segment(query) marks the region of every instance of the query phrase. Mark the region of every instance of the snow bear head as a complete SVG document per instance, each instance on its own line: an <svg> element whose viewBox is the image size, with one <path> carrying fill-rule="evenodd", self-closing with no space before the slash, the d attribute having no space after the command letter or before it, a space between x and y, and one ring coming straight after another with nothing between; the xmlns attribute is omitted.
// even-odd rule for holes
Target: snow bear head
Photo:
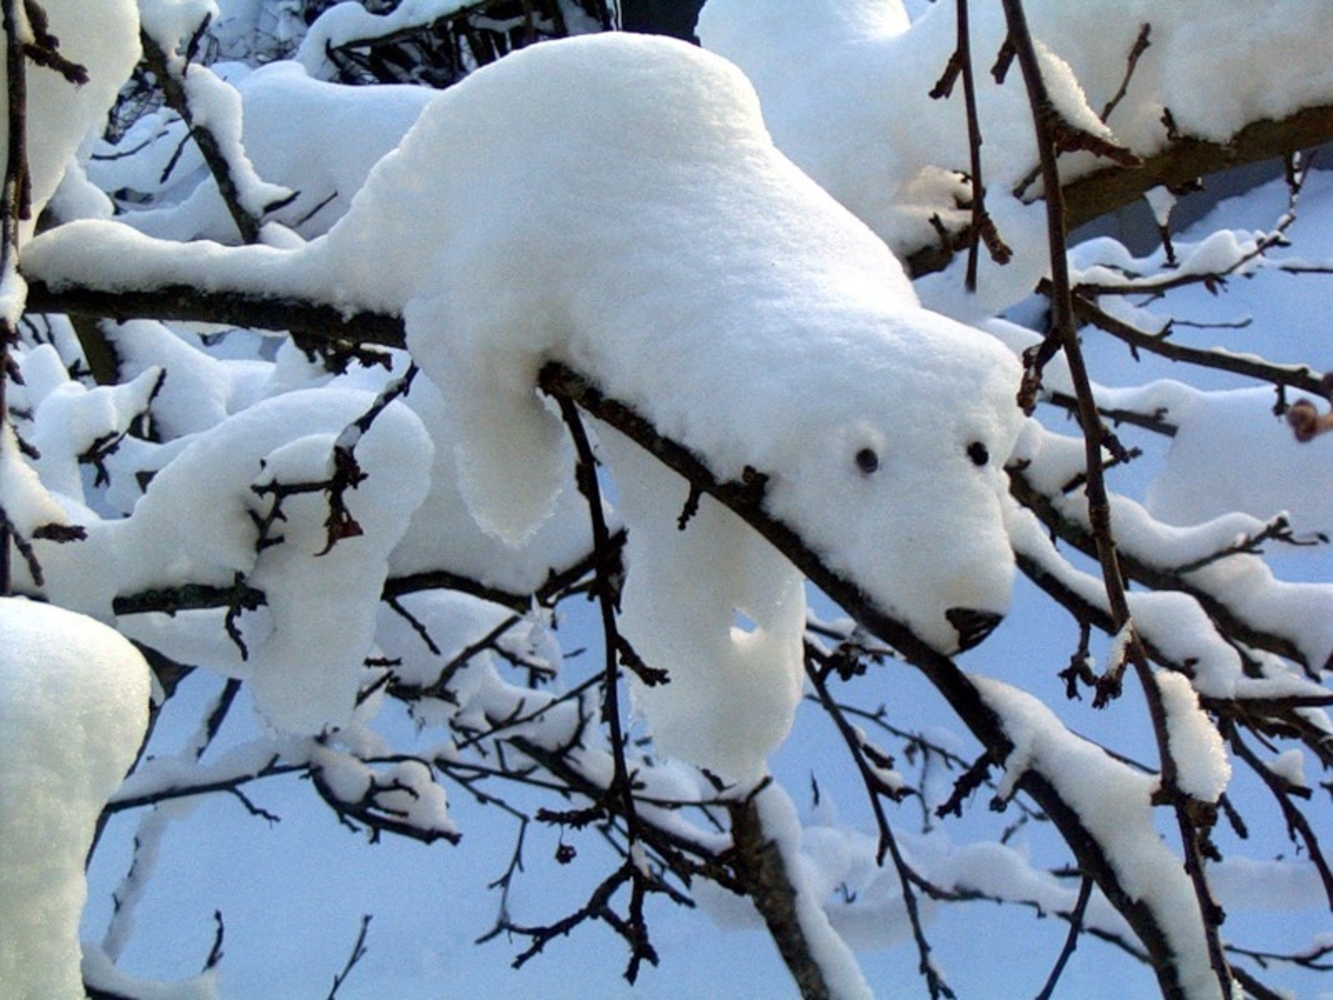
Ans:
<svg viewBox="0 0 1333 1000"><path fill-rule="evenodd" d="M774 431L758 458L768 476L766 505L773 514L792 525L833 570L849 579L881 610L903 622L935 648L950 653L973 646L990 634L1008 608L1014 560L1001 515L1008 484L1003 465L1012 451L1024 419L1014 399L1020 373L1014 356L989 336L922 309L909 309L882 319L859 336L847 334L831 339L825 372L811 372L810 389L770 400Z"/></svg>

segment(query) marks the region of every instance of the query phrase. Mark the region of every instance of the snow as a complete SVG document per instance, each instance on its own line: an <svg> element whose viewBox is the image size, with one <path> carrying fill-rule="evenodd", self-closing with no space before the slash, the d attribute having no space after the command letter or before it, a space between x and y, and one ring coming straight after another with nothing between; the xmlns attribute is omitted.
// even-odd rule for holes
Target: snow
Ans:
<svg viewBox="0 0 1333 1000"><path fill-rule="evenodd" d="M248 681L268 721L286 732L314 733L346 723L373 642L375 607L387 570L388 558L426 492L431 445L416 418L402 405L392 405L381 414L356 449L356 460L367 479L343 497L362 534L329 547L326 525L330 500L323 489L284 498L279 543L257 550L256 520L270 508L251 488L276 483L324 482L332 472L333 439L374 402L366 392L309 390L288 393L250 408L196 438L156 476L127 518L101 519L81 511L89 538L78 546L37 543L47 578L46 592L60 604L109 619L114 596L189 581L230 587L239 573L268 598L262 611L241 620L246 650L233 645L231 662L214 665ZM192 641L188 615L178 628L150 621L125 623L133 635L150 628L160 649ZM176 515L185 508L203 515L187 522ZM74 509L82 507L77 498L63 498Z"/></svg>
<svg viewBox="0 0 1333 1000"><path fill-rule="evenodd" d="M1333 531L1333 465L1327 459L1333 444L1325 435L1307 443L1298 442L1284 421L1272 413L1273 391L1260 388L1204 393L1177 383L1145 387L1134 402L1126 393L1118 396L1131 405L1169 405L1169 418L1177 428L1163 473L1155 479L1147 494L1147 507L1157 519L1174 524L1191 524L1235 511L1266 519L1285 512L1298 536ZM1246 476L1230 475L1239 455L1243 456ZM1310 396L1293 393L1292 401Z"/></svg>
<svg viewBox="0 0 1333 1000"><path fill-rule="evenodd" d="M135 759L147 726L150 687L148 667L140 653L113 630L80 615L45 604L0 597L0 743L5 761L0 790L5 807L0 813L0 992L17 1000L61 1000L85 996L80 975L79 917L86 897L84 867L100 812Z"/></svg>
<svg viewBox="0 0 1333 1000"><path fill-rule="evenodd" d="M568 477L561 426L531 388L540 365L554 356L572 364L706 459L720 477L739 480L747 466L769 473L768 507L795 526L841 571L944 650L959 643L946 608L1003 613L1012 572L999 520L1002 468L1023 421L1012 403L1018 368L1009 352L978 332L920 308L896 262L880 242L772 148L748 84L727 64L681 43L644 37L581 37L519 53L439 96L397 151L380 163L344 220L302 252L157 244L120 232L115 264L77 262L80 238L113 236L105 223L69 225L32 248L27 266L130 288L151 277L228 288L263 267L267 286L317 292L345 306L403 310L414 358L444 393L457 430L458 485L479 525L512 545L525 541L551 515ZM699 282L697 260L727 261L726 280ZM854 459L868 449L883 462L878 474L861 472ZM585 170L583 149L602 148L606 171ZM653 96L632 81L651 75ZM662 372L671 372L671 393L660 392ZM531 189L530 176L544 178L541 197ZM642 205L643 190L654 191L655 207Z"/></svg>
<svg viewBox="0 0 1333 1000"><path fill-rule="evenodd" d="M704 46L735 61L755 83L777 145L899 251L932 245L931 214L957 224L965 219L947 190L925 204L910 194L925 175L970 169L960 84L950 99L932 100L927 93L944 70L957 41L954 5L935 3L909 23L901 0L876 4L865 0L708 0L699 18L698 33ZM1168 108L1180 133L1223 142L1250 121L1285 116L1300 108L1333 100L1333 68L1309 39L1321 36L1325 10L1320 0L1298 0L1256 15L1252 5L1241 0L1212 3L1205 18L1192 8L1139 0L1099 6L1095 32L1061 0L1028 0L1024 6L1053 99L1067 120L1103 138L1111 138L1144 157L1157 153L1169 142L1162 115ZM1036 164L1026 92L1015 69L1001 86L988 73L1007 31L1000 4L985 4L970 12L987 202L992 211ZM1125 79L1128 57L1143 24L1151 25L1150 45L1140 58L1126 94L1103 125L1099 114ZM1087 152L1062 159L1062 175L1076 177L1105 164ZM983 258L980 287L1014 279ZM1282 53L1254 71L1254 53ZM1025 234L1010 237L1001 219L1001 233L1012 246L1022 246ZM1042 272L1036 272L1022 292L1028 292Z"/></svg>
<svg viewBox="0 0 1333 1000"><path fill-rule="evenodd" d="M55 71L29 64L26 74L28 106L27 152L31 185L32 217L20 222L20 241L32 236L40 212L54 194L70 160L85 140L101 129L123 82L128 78L140 56L136 0L107 0L90 5L82 0L48 0L42 5L47 14L50 32L60 39L60 54L87 69L89 82L77 88ZM8 135L0 136L0 163L8 160ZM0 96L8 94L7 85L0 87Z"/></svg>
<svg viewBox="0 0 1333 1000"><path fill-rule="evenodd" d="M142 30L162 44L167 52L177 51L183 43L188 43L203 23L220 15L218 4L212 0L138 0L139 16Z"/></svg>
<svg viewBox="0 0 1333 1000"><path fill-rule="evenodd" d="M650 687L635 679L631 683L635 708L645 716L658 751L701 766L730 781L747 786L765 774L767 757L787 736L803 691L806 608L802 577L780 555L717 502L705 497L684 531L676 526L688 497L688 485L634 445L609 432L603 435L603 449L616 473L620 512L630 529L625 554L627 577L622 597L621 631L645 663L668 672L668 683ZM700 565L711 567L701 579Z"/></svg>
<svg viewBox="0 0 1333 1000"><path fill-rule="evenodd" d="M796 893L795 903L796 917L812 957L822 973L830 995L838 1000L870 1000L874 995L846 942L834 931L816 893L808 872L804 870L800 853L801 827L794 804L779 785L769 785L759 792L756 801L763 836L776 844Z"/></svg>
<svg viewBox="0 0 1333 1000"><path fill-rule="evenodd" d="M1154 674L1166 716L1169 752L1176 769L1176 782L1181 791L1199 801L1215 803L1226 788L1232 774L1221 736L1216 727L1200 707L1198 697L1188 679L1182 675L1164 670Z"/></svg>
<svg viewBox="0 0 1333 1000"><path fill-rule="evenodd" d="M1219 984L1208 962L1197 901L1180 859L1164 845L1153 825L1151 799L1157 780L1113 759L1101 748L1070 733L1048 707L1027 693L996 680L974 675L971 679L990 708L995 711L1013 748L1006 763L999 794L1009 796L1024 773L1034 770L1055 787L1093 837L1129 895L1149 907L1176 957L1182 995L1194 998L1221 996Z"/></svg>
<svg viewBox="0 0 1333 1000"><path fill-rule="evenodd" d="M227 248L235 235L194 151L162 176L182 131L152 114L122 143L142 152L65 171L59 211L91 217L28 243L24 275L131 290L160 281L289 296L404 315L422 375L360 438L354 457L368 479L342 496L362 533L327 549L331 496L323 488L285 498L280 545L261 547L255 524L272 510L256 486L326 481L347 428L405 366L333 376L289 344L141 321L104 329L121 359L123 385L94 388L66 371L79 353L69 324L33 322L15 356L27 385L8 385L15 426L0 439L0 504L25 536L47 521L86 525L87 542L36 545L48 578L40 591L15 561L19 586L100 618L196 671L198 684L241 677L261 722L232 715L214 758L160 752L113 795L121 803L207 781L250 781L272 762L315 767L336 802L388 809L419 830L483 842L487 880L509 863L512 843L458 803L424 761L476 762L481 732L503 725L603 789L613 769L593 696L577 693L598 668L564 652L583 645L587 624L521 599L589 553L589 518L559 421L532 385L549 359L575 367L732 480L767 474L765 504L881 606L945 652L960 645L948 609L1008 610L1014 549L1095 609L1107 606L1102 579L1006 495L1008 459L1073 523L1086 526L1081 444L1049 406L1025 422L1013 408L1017 352L1039 340L1031 302L997 319L1044 271L1044 210L1007 192L1032 163L1030 123L1017 82L989 82L998 9L977 9L989 209L1020 257L965 296L958 268L910 286L874 231L900 249L932 240L930 213L958 220L961 101L924 98L954 42L950 3L709 1L701 31L744 66L760 93L718 59L672 43L626 38L551 44L503 61L441 97L413 88L348 88L320 80L316 46L444 11L447 3L405 3L385 18L348 3L321 18L301 64L212 66L199 109L264 183L301 193L264 228L269 247ZM637 651L672 679L656 689L628 680L637 721L628 762L642 788L644 818L684 841L722 850L726 835L660 803L715 798L703 766L741 793L772 773L760 803L795 878L802 923L843 994L892 989L915 969L908 928L896 873L877 866L865 807L803 824L789 789L834 784L828 735L800 708L808 595L796 570L709 499L679 529L687 486L606 427L594 427L612 529L628 528L621 628ZM1170 666L1158 674L1181 791L1206 802L1245 795L1199 698L1326 698L1315 679L1333 656L1333 592L1326 554L1281 546L1216 558L1286 513L1302 541L1330 531L1324 436L1300 445L1271 410L1274 395L1207 372L1174 384L1088 328L1101 404L1161 417L1175 429L1144 462L1110 471L1119 551L1179 585L1130 590L1134 626ZM1223 136L1253 115L1329 99L1313 4L1291 0L1279 17L1227 0L1201 18L1139 0L1100 11L1097 32L1068 4L1028 0L1050 82L1065 116L1147 154L1161 148L1163 105L1187 133ZM1015 744L1000 795L1034 767L1075 807L1122 880L1166 925L1193 994L1213 995L1193 896L1152 799L1156 781L1068 730L1093 730L1116 754L1151 756L1130 708L1092 716L1048 693L1078 637L1059 611L1035 622L1026 585L993 642L970 653L1005 682L976 681ZM289 917L294 875L272 878L259 919L228 918L228 966L181 983L133 978L116 966L158 968L153 920L181 905L153 898L146 865L127 888L101 948L86 947L84 974L101 989L138 995L269 995L276 980L345 961L305 947L325 913ZM888 813L910 862L932 883L1065 914L1074 905L1065 846L1021 818L998 834L983 815L911 835L917 800ZM1168 318L1255 319L1247 332L1173 329L1172 337L1317 364L1326 288L1311 280L1297 293L1257 259L1228 288L1100 300L1116 317L1161 332ZM387 903L379 855L362 906L399 921L365 987L379 995L509 992L449 950L490 926L462 903L425 929ZM1176 240L1179 268L1104 239L1073 251L1075 278L1107 284L1196 275L1242 263L1286 201L1272 188ZM1304 860L1255 861L1218 826L1225 863L1209 865L1239 943L1247 910L1292 909L1285 942L1307 937L1322 887ZM769 942L654 925L654 940L687 958L645 989L702 996L742 953L756 995L784 989ZM202 795L140 827L162 885L185 879L167 825L255 873L283 832L218 823ZM261 608L114 616L113 599L174 584L235 585L264 590ZM899 714L963 759L977 748L932 724L922 679L891 663L846 689ZM983 933L922 899L938 961L994 987ZM220 3L224 49L276 19L274 46L299 35L290 4ZM922 817L950 795L954 765L923 751L880 777L923 789ZM1304 260L1328 257L1329 186L1312 178L1295 228ZM505 606L438 589L382 600L386 585L448 572L506 593ZM579 948L541 986L597 993L607 949ZM1226 641L1202 599L1296 651L1291 658ZM1105 127L1096 113L1118 84L1141 18L1153 22L1153 44ZM154 35L185 37L207 4L144 2ZM95 441L124 431L147 409L151 428L103 459L109 487L78 457ZM1277 777L1307 789L1303 751L1276 733L1263 758ZM407 710L382 690L357 699L382 671L390 661L397 684L448 687ZM295 840L293 856L344 873L319 829ZM476 879L477 861L440 860L420 879L437 901L443 872ZM529 897L577 899L546 875L512 894L515 916ZM1105 899L1094 895L1088 926L1130 934ZM1085 662L1116 659L1127 632L1082 651ZM201 889L205 918L243 878ZM1322 708L1296 716L1316 734L1331 728ZM1047 371L1047 390L1069 391L1060 360ZM1031 975L1036 946L1003 957ZM232 980L256 954L265 981ZM93 186L123 192L117 220ZM1042 940L1056 954L1064 928L1048 920ZM1097 165L1080 153L1062 161L1072 176ZM300 961L267 951L296 936ZM784 158L812 172L859 222ZM14 429L43 456L20 459ZM22 282L10 279L5 302L18 309ZM1246 822L1273 820L1246 800ZM1104 988L1100 960L1083 980Z"/></svg>
<svg viewBox="0 0 1333 1000"><path fill-rule="evenodd" d="M246 153L256 174L281 189L297 192L291 203L267 214L308 238L325 231L343 214L374 164L401 140L435 92L423 87L397 86L354 87L312 79L299 64L283 60L252 70L234 63L214 67L218 77L235 88L240 107L233 114L240 125ZM146 151L131 159L108 156L90 163L90 175L106 190L129 189L142 197L152 193L166 202L161 208L129 210L122 220L147 234L163 238L235 241L235 227L212 179L198 183L203 161L193 146L188 146L167 180L145 169ZM181 137L167 114L161 113L142 117L120 143L121 147L147 143L164 168ZM328 143L329 134L354 134L357 140L331 152ZM276 191L254 200L253 210L260 210L277 195Z"/></svg>
<svg viewBox="0 0 1333 1000"><path fill-rule="evenodd" d="M1305 761L1303 752L1299 749L1291 749L1280 754L1271 760L1266 765L1271 772L1278 776L1293 789L1306 789L1310 787L1305 772Z"/></svg>
<svg viewBox="0 0 1333 1000"><path fill-rule="evenodd" d="M56 503L42 484L37 472L21 453L13 427L7 422L0 424L0 504L15 529L29 536L37 529L47 524L68 525L69 520L64 509Z"/></svg>
<svg viewBox="0 0 1333 1000"><path fill-rule="evenodd" d="M412 355L446 397L458 428L459 487L479 524L511 544L523 542L552 513L567 473L558 420L532 392L537 370L551 357L573 365L703 457L721 478L739 480L747 466L769 473L768 509L797 526L837 566L944 649L958 642L943 610L956 606L1002 613L1011 576L998 515L1001 469L1022 422L1011 400L1018 375L1011 355L986 337L918 307L896 262L876 239L772 149L747 83L726 64L683 44L661 39L594 36L534 47L476 75L438 98L399 149L378 166L349 214L308 254L320 274L341 270L338 287L350 302L403 303ZM867 448L884 457L882 475L860 472L854 457ZM727 261L725 280L699 281L699 260ZM906 417L930 412L929 434L910 431ZM600 148L603 171L586 170L582 150ZM980 469L966 451L975 442L994 460ZM970 544L930 548L944 534ZM864 537L879 543L867 564Z"/></svg>

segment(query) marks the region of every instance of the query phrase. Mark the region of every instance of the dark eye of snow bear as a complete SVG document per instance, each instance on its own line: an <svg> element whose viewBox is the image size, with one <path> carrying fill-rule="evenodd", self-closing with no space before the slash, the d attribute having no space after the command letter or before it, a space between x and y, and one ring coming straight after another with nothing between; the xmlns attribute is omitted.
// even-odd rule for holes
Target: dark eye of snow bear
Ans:
<svg viewBox="0 0 1333 1000"><path fill-rule="evenodd" d="M974 464L980 467L984 467L989 461L989 453L985 445L980 442L972 442L967 449L967 454Z"/></svg>
<svg viewBox="0 0 1333 1000"><path fill-rule="evenodd" d="M855 454L855 462L859 470L864 474L868 475L874 473L879 468L880 460L878 455L872 448L862 448Z"/></svg>

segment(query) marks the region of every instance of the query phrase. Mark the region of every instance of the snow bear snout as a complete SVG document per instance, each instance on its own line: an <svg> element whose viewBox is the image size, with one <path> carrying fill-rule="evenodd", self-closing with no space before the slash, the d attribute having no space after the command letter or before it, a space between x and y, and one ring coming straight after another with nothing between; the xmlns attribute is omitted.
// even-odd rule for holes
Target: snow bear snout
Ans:
<svg viewBox="0 0 1333 1000"><path fill-rule="evenodd" d="M945 610L945 619L956 629L958 636L957 652L963 652L983 642L998 626L1003 619L1003 613L960 607L955 607Z"/></svg>

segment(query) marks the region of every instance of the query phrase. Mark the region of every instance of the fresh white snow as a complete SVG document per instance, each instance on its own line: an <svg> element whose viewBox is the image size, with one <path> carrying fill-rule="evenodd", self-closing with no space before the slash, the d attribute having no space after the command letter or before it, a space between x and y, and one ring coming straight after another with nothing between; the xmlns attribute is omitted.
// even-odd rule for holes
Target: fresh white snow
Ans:
<svg viewBox="0 0 1333 1000"><path fill-rule="evenodd" d="M86 893L84 867L100 812L136 758L147 727L150 689L149 670L140 652L113 630L81 615L45 604L0 597L0 749L5 763L0 777L0 925L0 993L15 1000L73 1000L84 997L78 928Z"/></svg>
<svg viewBox="0 0 1333 1000"><path fill-rule="evenodd" d="M945 652L959 645L948 609L1009 610L1014 549L1095 609L1107 605L1101 578L1006 496L1010 458L1069 521L1085 524L1081 441L1045 406L1028 422L1013 407L1018 352L1038 339L1022 301L1045 268L1044 208L1010 193L1034 163L1029 116L1016 69L1002 88L987 73L1001 32L999 6L973 4L989 210L1019 259L984 269L980 294L965 295L958 267L910 286L891 252L931 243L930 214L957 222L967 159L960 100L926 97L954 44L951 3L708 0L699 29L708 51L630 36L555 43L505 59L440 97L419 89L330 84L322 45L455 10L447 0L407 1L386 17L347 3L319 18L297 61L189 68L196 110L223 140L252 212L290 189L300 196L265 222L267 246L236 248L234 228L192 147L163 175L184 135L166 112L144 116L118 149L86 144L137 55L133 3L48 0L54 30L94 77L80 92L34 69L35 198L81 221L25 243L24 275L129 290L165 281L293 296L403 315L422 376L361 435L354 456L366 479L341 497L362 533L327 546L332 496L320 487L284 499L279 544L259 546L268 485L325 482L347 429L406 364L334 376L290 344L144 321L104 327L122 360L122 385L98 387L68 374L79 347L69 324L56 319L14 353L25 384L8 384L15 422L0 433L0 505L25 537L47 522L84 525L86 542L37 545L49 596L210 675L243 678L260 722L208 761L165 751L115 790L142 732L141 714L99 723L37 702L67 667L36 666L8 640L12 619L44 626L26 648L61 657L65 635L129 650L106 629L35 603L0 602L0 676L17 694L0 706L0 744L32 737L64 781L85 735L123 747L97 756L103 783L53 804L88 828L100 805L199 781L249 780L274 761L315 767L336 802L374 796L420 830L489 841L488 881L510 855L422 761L470 759L463 734L502 725L604 786L613 767L591 703L563 695L590 670L564 651L581 644L558 613L430 590L382 603L385 581L440 569L519 595L588 553L589 520L560 422L533 382L549 359L574 366L733 481L764 472L767 506L882 607ZM620 629L671 682L652 689L630 679L645 815L685 841L723 848L726 836L656 802L712 797L702 766L741 792L774 773L760 803L795 877L801 921L841 994L896 987L882 948L908 937L901 890L860 807L833 815L828 740L800 706L809 595L794 568L709 499L680 529L685 483L605 427L591 427L605 471L607 517L629 531ZM1135 629L1173 666L1157 673L1180 789L1205 802L1246 793L1199 698L1323 698L1317 679L1333 652L1333 593L1326 555L1277 543L1216 558L1285 513L1300 541L1333 531L1325 454L1333 435L1296 443L1266 389L1220 374L1185 374L1084 330L1102 405L1160 417L1175 430L1143 464L1111 471L1119 549L1151 570L1179 574L1182 589L1130 590ZM1165 107L1183 133L1223 140L1242 124L1333 98L1317 2L1209 4L1209 16L1139 0L1100 9L1096 32L1077 5L1028 0L1049 85L1066 118L1148 156L1163 148ZM1030 588L1019 588L1010 635L967 655L1001 681L976 680L1016 747L999 792L1035 767L1073 804L1129 891L1154 911L1180 955L1187 992L1213 996L1192 890L1152 801L1154 755L1122 702L1100 717L1060 705L1052 676L1076 644L1068 619L1032 620ZM1297 252L1252 256L1287 208L1281 184L1262 189L1175 240L1176 266L1101 238L1070 254L1075 280L1117 287L1236 270L1228 286L1099 299L1118 318L1163 333L1169 318L1252 322L1251 329L1171 330L1178 340L1317 366L1327 286L1268 264L1329 258L1333 186L1314 175L1297 211ZM937 884L1066 913L1076 893L1036 824L995 833L950 820L910 834L912 799L890 814L910 861ZM99 987L147 996L213 996L232 967L169 985L130 977L137 927L151 937L153 866L170 879L171 830L213 833L191 805L142 825L144 864L83 970ZM223 52L248 57L260 33L277 51L303 33L290 6L247 0L142 0L144 24L170 47L213 11ZM1232 913L1320 904L1317 876L1303 860L1252 860L1253 847L1224 839L1225 862L1208 867ZM264 590L267 602L228 621L224 610L114 617L113 598L151 587L237 584ZM357 697L390 661L398 682L430 686L454 656L494 634L497 645L457 663L448 694L413 706L414 736L398 734L383 692ZM64 928L82 906L82 852L70 834L48 856L5 836L0 847L51 865L50 897ZM1227 642L1187 587L1253 628L1290 641L1304 665ZM931 717L902 667L884 666L857 683L865 702ZM955 773L924 752L880 776L922 784L931 808L948 797ZM64 930L43 940L61 954L36 996L77 995L77 940ZM1303 752L1276 738L1266 766L1295 789L1313 788ZM1122 103L1100 124L1141 23L1153 36ZM472 975L431 955L416 972L374 965L375 983ZM79 456L148 414L153 439L128 436L92 470ZM705 887L694 889L724 926L754 921ZM1109 934L1129 933L1105 900L1094 896L1087 923ZM440 921L372 947L419 954ZM931 940L959 933L940 908L922 900ZM945 721L929 734L963 758L976 752ZM1127 632L1085 651L1084 663L1114 662ZM1078 735L1083 729L1150 766L1139 772ZM817 775L825 795L811 817L794 793ZM950 983L970 976L968 942L953 953ZM8 274L0 301L17 313L24 282ZM1069 177L1099 166L1083 152L1062 159ZM143 667L126 651L117 698ZM54 779L10 774L16 796ZM1047 391L1069 391L1059 360L1047 371ZM1300 716L1315 732L1333 729L1320 707ZM1148 199L1160 222L1173 208L1160 190ZM249 827L217 835L250 851ZM19 458L15 429L42 457ZM117 220L99 190L121 192Z"/></svg>

